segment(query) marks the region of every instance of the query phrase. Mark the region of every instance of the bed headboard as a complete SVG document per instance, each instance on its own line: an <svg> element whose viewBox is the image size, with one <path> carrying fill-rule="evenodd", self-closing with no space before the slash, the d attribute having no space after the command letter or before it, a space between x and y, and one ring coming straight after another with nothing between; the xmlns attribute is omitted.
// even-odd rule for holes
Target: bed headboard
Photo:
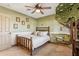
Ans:
<svg viewBox="0 0 79 59"><path fill-rule="evenodd" d="M48 31L48 35L50 35L50 27L49 26L47 27L36 27L36 31Z"/></svg>

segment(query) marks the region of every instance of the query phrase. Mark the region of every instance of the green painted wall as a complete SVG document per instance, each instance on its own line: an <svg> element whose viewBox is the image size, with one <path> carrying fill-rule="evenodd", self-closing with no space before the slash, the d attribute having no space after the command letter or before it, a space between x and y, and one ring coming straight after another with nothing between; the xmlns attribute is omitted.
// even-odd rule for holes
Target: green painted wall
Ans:
<svg viewBox="0 0 79 59"><path fill-rule="evenodd" d="M50 31L54 33L69 33L69 29L62 25L58 22L57 23L55 16L57 15L50 15L52 16L48 16L37 19L37 26L50 26ZM60 29L61 27L62 29L63 30Z"/></svg>
<svg viewBox="0 0 79 59"><path fill-rule="evenodd" d="M30 17L23 14L21 14L17 12L13 11L3 7L0 7L0 15L7 16L11 17L10 18L10 31L13 32L22 32L31 31L35 31L36 29L36 20ZM18 24L18 29L14 29L13 26L13 24ZM16 17L20 17L20 22L16 22ZM30 29L27 29L27 25L30 24ZM26 22L26 18L29 18L29 22ZM25 25L22 25L22 21L25 21Z"/></svg>

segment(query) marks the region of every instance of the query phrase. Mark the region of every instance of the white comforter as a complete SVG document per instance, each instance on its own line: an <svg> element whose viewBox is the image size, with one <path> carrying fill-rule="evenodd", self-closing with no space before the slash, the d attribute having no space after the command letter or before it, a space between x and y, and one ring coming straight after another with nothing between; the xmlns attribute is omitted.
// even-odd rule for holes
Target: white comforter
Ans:
<svg viewBox="0 0 79 59"><path fill-rule="evenodd" d="M17 35L20 36L30 38L32 37L32 49L33 51L35 47L36 48L44 44L45 43L50 40L49 36L47 35L43 36L39 36L29 35L19 35L21 34Z"/></svg>
<svg viewBox="0 0 79 59"><path fill-rule="evenodd" d="M48 41L50 40L49 36L45 35L47 36L34 36L33 35L32 40L33 48L32 46L33 49L38 47L42 45Z"/></svg>

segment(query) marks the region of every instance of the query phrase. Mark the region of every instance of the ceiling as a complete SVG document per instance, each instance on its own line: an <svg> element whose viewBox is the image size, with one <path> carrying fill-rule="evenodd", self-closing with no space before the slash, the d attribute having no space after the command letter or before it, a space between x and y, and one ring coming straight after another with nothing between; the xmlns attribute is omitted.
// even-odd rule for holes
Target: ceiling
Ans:
<svg viewBox="0 0 79 59"><path fill-rule="evenodd" d="M35 3L0 3L0 6L5 7L12 10L16 11L29 16L34 18L38 18L46 16L51 15L56 13L56 8L58 4L59 3L41 3L42 7L47 7L51 6L52 8L47 10L43 9L45 10L41 10L45 13L43 14L35 12L36 13L32 14L30 13L34 10L27 10L29 7L26 8L25 6L32 6L33 7L37 4Z"/></svg>

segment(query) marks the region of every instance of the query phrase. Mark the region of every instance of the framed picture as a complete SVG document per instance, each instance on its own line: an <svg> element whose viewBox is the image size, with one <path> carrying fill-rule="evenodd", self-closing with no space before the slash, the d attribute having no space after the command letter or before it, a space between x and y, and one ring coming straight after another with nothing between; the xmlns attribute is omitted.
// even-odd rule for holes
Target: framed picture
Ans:
<svg viewBox="0 0 79 59"><path fill-rule="evenodd" d="M18 24L13 24L13 28L16 29L18 29Z"/></svg>
<svg viewBox="0 0 79 59"><path fill-rule="evenodd" d="M64 30L63 29L62 25L60 28L60 31Z"/></svg>
<svg viewBox="0 0 79 59"><path fill-rule="evenodd" d="M25 25L25 21L22 21L22 25Z"/></svg>
<svg viewBox="0 0 79 59"><path fill-rule="evenodd" d="M20 22L20 17L16 17L16 22Z"/></svg>
<svg viewBox="0 0 79 59"><path fill-rule="evenodd" d="M29 22L29 18L26 18L26 22Z"/></svg>
<svg viewBox="0 0 79 59"><path fill-rule="evenodd" d="M28 29L30 29L30 25L28 23L27 28Z"/></svg>

